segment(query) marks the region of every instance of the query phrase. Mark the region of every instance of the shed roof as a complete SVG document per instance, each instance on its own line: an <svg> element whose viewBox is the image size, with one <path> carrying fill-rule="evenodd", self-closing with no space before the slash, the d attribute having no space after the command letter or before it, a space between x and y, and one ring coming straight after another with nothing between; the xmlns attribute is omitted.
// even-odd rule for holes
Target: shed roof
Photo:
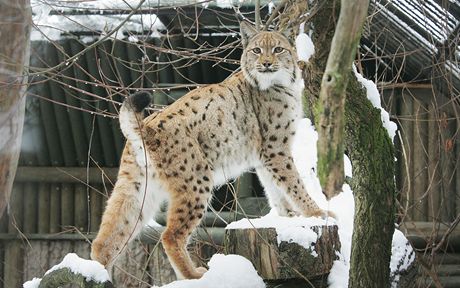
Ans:
<svg viewBox="0 0 460 288"><path fill-rule="evenodd" d="M374 68L367 72L368 76L376 76L374 80L380 83L411 82L434 83L443 89L447 87L454 96L458 96L460 89L460 67L459 63L460 53L460 3L454 0L400 0L396 1L384 0L371 0L367 25L361 43L363 59ZM204 1L190 0L170 0L164 1L148 0L134 14L157 15L169 33L235 33L238 28L237 13L240 18L254 19L254 0L239 1L229 0ZM128 5L134 6L138 1L114 1L70 2L61 5L59 9L52 10L51 14L64 16L91 15L105 15L110 17L132 13ZM271 5L278 5L281 1L261 0L262 19L268 15ZM103 32L95 29L90 33ZM38 3L43 0L33 0ZM94 2L100 3L94 7Z"/></svg>
<svg viewBox="0 0 460 288"><path fill-rule="evenodd" d="M460 42L459 38L460 20L460 2L445 0L427 0L423 1L411 0L390 1L386 0L373 0L370 4L369 22L362 41L362 47L371 58L375 58L381 64L380 71L389 70L393 72L398 71L402 73L400 81L432 82L439 79L448 81L453 84L454 92L458 95L460 88L460 68L459 64L460 54ZM388 77L386 81L392 81Z"/></svg>

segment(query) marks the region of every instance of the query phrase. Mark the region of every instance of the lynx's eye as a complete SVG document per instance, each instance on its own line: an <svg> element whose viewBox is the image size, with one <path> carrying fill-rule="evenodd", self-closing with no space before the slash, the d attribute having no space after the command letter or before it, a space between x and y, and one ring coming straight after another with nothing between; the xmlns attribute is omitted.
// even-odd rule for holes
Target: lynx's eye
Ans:
<svg viewBox="0 0 460 288"><path fill-rule="evenodd" d="M261 49L257 47L253 49L252 48L252 52L256 54L260 54L261 53Z"/></svg>
<svg viewBox="0 0 460 288"><path fill-rule="evenodd" d="M280 53L284 51L284 48L280 47L275 47L274 49L274 53Z"/></svg>

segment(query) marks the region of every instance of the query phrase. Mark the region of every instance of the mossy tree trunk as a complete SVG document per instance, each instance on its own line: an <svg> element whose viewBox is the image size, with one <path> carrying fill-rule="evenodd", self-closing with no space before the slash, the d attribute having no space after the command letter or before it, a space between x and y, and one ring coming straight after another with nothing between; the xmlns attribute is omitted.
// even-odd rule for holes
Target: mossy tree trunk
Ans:
<svg viewBox="0 0 460 288"><path fill-rule="evenodd" d="M345 150L351 160L353 167L353 177L350 183L354 192L355 204L355 215L352 245L349 287L389 287L390 272L389 265L391 254L391 243L394 230L395 211L394 158L393 144L386 130L382 125L380 111L372 106L366 95L366 92L351 71L346 91L345 112ZM322 81L340 8L340 0L327 0L325 1L316 1L310 12L311 17L309 23L313 29L312 39L316 48L315 53L304 69L306 113L317 126L318 121L314 107L317 105ZM296 15L286 15L291 21L292 25L297 25L306 19L301 17L306 11ZM298 22L293 21L297 16Z"/></svg>
<svg viewBox="0 0 460 288"><path fill-rule="evenodd" d="M394 231L395 213L394 153L392 142L381 122L380 110L373 107L366 97L366 92L356 80L350 82L347 89L346 114L346 147L353 166L353 176L351 185L354 192L355 208L354 228L352 240L351 262L349 287L390 287L390 275L389 264L391 256L391 244Z"/></svg>

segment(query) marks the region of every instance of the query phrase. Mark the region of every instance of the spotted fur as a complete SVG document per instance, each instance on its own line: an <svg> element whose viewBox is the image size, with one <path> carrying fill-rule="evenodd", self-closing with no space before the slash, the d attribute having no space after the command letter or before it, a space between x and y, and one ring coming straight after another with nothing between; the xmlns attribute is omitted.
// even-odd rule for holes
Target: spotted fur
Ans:
<svg viewBox="0 0 460 288"><path fill-rule="evenodd" d="M99 232L92 246L92 258L106 265L110 264L130 239L134 238L144 224L153 217L163 200L169 200L167 226L161 237L167 255L179 278L199 278L207 270L201 267L196 268L186 249L188 238L203 217L213 188L251 169L255 169L268 197L270 205L282 215L293 213L309 216L326 216L327 212L321 210L308 194L294 164L291 152L291 143L295 133L296 123L302 116L301 104L302 82L296 62L296 52L284 36L275 32L258 32L243 22L241 28L244 49L241 61L242 70L221 83L195 89L159 113L141 120L138 106L125 104L135 102L146 104L142 96L125 102L120 112L120 126L128 141L123 153L117 182L107 205Z"/></svg>

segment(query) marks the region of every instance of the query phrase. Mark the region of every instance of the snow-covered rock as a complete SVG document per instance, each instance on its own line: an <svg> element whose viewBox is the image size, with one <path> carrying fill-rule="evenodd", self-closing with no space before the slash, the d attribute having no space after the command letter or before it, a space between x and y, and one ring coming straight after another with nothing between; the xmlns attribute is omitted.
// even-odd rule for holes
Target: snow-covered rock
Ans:
<svg viewBox="0 0 460 288"><path fill-rule="evenodd" d="M105 269L103 265L96 261L83 259L74 253L68 253L64 258L59 264L55 265L46 272L45 276L49 274L54 271L65 268L69 269L73 273L82 275L88 282L91 281L99 283L103 283L110 280L108 272ZM38 278L33 279L24 283L23 288L37 288L39 285L42 279Z"/></svg>
<svg viewBox="0 0 460 288"><path fill-rule="evenodd" d="M163 288L212 288L216 287L225 288L264 288L265 285L262 279L249 261L243 257L236 255L232 255L214 254L208 264L209 270L200 279L175 281L166 285L160 287ZM154 288L158 288L156 285Z"/></svg>

